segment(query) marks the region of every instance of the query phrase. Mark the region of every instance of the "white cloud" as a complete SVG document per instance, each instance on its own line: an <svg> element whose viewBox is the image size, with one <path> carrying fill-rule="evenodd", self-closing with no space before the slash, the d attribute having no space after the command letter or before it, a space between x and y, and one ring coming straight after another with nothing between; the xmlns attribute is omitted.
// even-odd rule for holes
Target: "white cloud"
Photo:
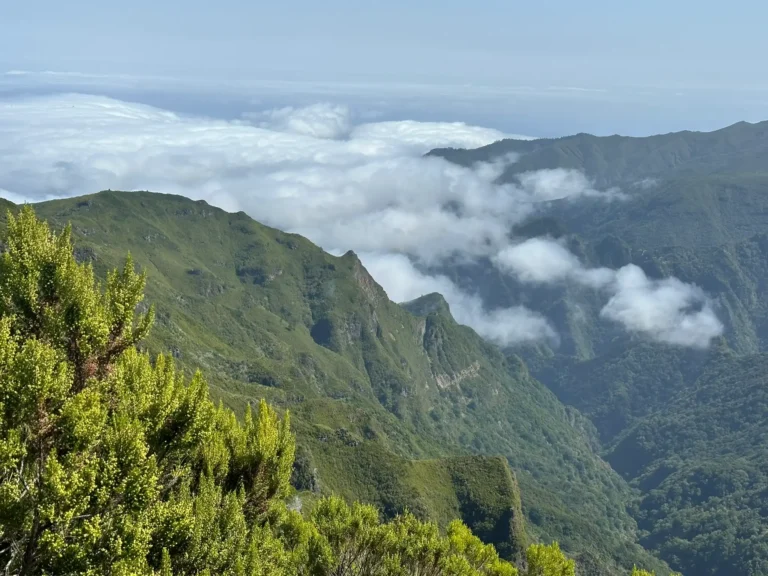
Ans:
<svg viewBox="0 0 768 576"><path fill-rule="evenodd" d="M559 242L550 239L534 238L502 250L492 260L499 269L515 275L523 282L544 283L571 281L593 288L607 290L611 295L610 299L601 311L601 317L620 323L629 331L644 334L657 341L672 344L700 348L707 347L713 338L723 334L723 325L718 319L706 294L698 287L673 278L658 280L649 280L641 268L631 264L616 270L605 268L587 268Z"/></svg>
<svg viewBox="0 0 768 576"><path fill-rule="evenodd" d="M327 105L265 113L280 120L272 128L183 116L147 106L87 95L68 95L7 101L0 104L0 186L17 197L32 200L89 193L101 189L149 189L205 199L228 210L243 210L265 223L306 235L325 248L406 252L427 263L458 253L473 255L490 253L505 241L508 228L533 210L530 200L519 187L493 183L501 168L482 166L467 170L438 158L422 158L422 154L437 145L477 146L505 136L497 131L454 123L369 123L353 128L345 140L329 139L346 120L346 113Z"/></svg>
<svg viewBox="0 0 768 576"><path fill-rule="evenodd" d="M615 293L603 309L601 315L624 325L628 330L646 334L658 341L676 345L700 348L706 348L714 337L721 335L723 331L723 325L718 319L707 296L699 287L684 283L675 278L656 280L650 280L638 266L628 265L616 271L615 284Z"/></svg>
<svg viewBox="0 0 768 576"><path fill-rule="evenodd" d="M632 187L638 188L642 190L648 190L654 188L658 185L658 180L654 178L645 178L633 183Z"/></svg>
<svg viewBox="0 0 768 576"><path fill-rule="evenodd" d="M472 126L458 122L451 123L441 122L421 122L405 120L363 124L354 129L352 138L369 141L387 143L398 146L413 146L425 152L436 147L448 147L477 148L505 138L510 138L497 130Z"/></svg>
<svg viewBox="0 0 768 576"><path fill-rule="evenodd" d="M487 254L492 248L506 244L509 227L531 212L533 206L521 202L515 187L497 186L480 172L452 165L438 158L400 157L341 167L326 165L279 171L269 176L271 190L278 193L271 196L267 221L305 234L323 246L335 248L353 247L357 250L407 253L427 264L457 254L474 256ZM243 200L252 215L258 208Z"/></svg>
<svg viewBox="0 0 768 576"><path fill-rule="evenodd" d="M606 268L585 268L574 254L559 242L544 238L532 238L521 243L507 246L491 259L500 270L514 273L522 282L547 283L562 281L569 279L594 288L601 288L613 281L614 271Z"/></svg>
<svg viewBox="0 0 768 576"><path fill-rule="evenodd" d="M594 188L594 184L581 172L574 170L559 168L555 169L548 169L522 173L517 177L523 188L538 200L547 201L569 198L590 197L597 197L605 199L622 199L626 196L615 188L604 191L600 191Z"/></svg>
<svg viewBox="0 0 768 576"><path fill-rule="evenodd" d="M458 322L472 326L481 336L502 346L508 346L531 340L548 340L555 343L558 335L543 316L521 306L491 310L486 310L480 297L463 292L447 277L440 275L427 275L416 269L410 260L402 254L369 254L359 255L366 268L385 290L390 298L397 302L406 302L427 294L437 292L443 295L450 307L452 315Z"/></svg>
<svg viewBox="0 0 768 576"><path fill-rule="evenodd" d="M348 109L328 104L265 111L250 117L251 123L184 116L148 106L95 96L73 94L0 100L0 194L16 202L86 194L102 189L162 191L202 199L230 211L242 210L266 224L305 235L327 250L379 254L374 275L398 301L419 295L418 290L443 292L459 321L469 325L488 338L501 344L555 337L550 325L539 315L520 307L487 312L478 297L461 291L445 277L418 275L417 266L438 264L451 257L495 257L496 264L519 275L522 281L548 282L568 280L603 289L614 280L615 271L585 269L565 248L536 241L510 246L508 231L546 200L591 197L609 200L621 196L617 191L598 191L580 172L552 170L523 174L517 183L498 184L497 180L513 157L465 168L422 154L435 147L475 147L506 137L498 131L459 123L415 122L371 122L355 126ZM607 308L606 318L620 321L631 330L643 330L664 341L686 340L673 330L646 329L620 298ZM688 323L690 314L681 308L680 325ZM668 295L651 285L653 299ZM615 288L614 297L624 293Z"/></svg>
<svg viewBox="0 0 768 576"><path fill-rule="evenodd" d="M302 108L286 107L262 112L246 113L243 117L259 126L265 128L325 139L338 139L347 136L351 129L351 118L349 109L345 106L323 103L318 103Z"/></svg>
<svg viewBox="0 0 768 576"><path fill-rule="evenodd" d="M581 266L578 259L564 247L553 241L537 238L533 238L519 244L506 247L495 256L494 261L502 269L515 272L522 281L529 282L543 283L563 280L572 275L573 271Z"/></svg>
<svg viewBox="0 0 768 576"><path fill-rule="evenodd" d="M268 111L249 118L252 123L186 117L147 106L93 96L73 95L22 99L0 102L0 186L3 195L15 201L78 195L108 188L120 190L149 189L204 199L229 211L243 210L262 222L305 235L328 250L383 253L390 267L373 272L395 299L401 299L403 283L420 282L425 291L442 291L458 319L492 340L505 344L554 336L544 319L520 307L486 312L479 298L464 293L444 277L420 276L401 252L427 264L455 254L482 255L505 243L508 228L533 210L518 187L495 185L504 163L467 169L422 154L436 146L479 146L505 137L498 131L453 123L385 122L353 126L347 109L324 104L301 109L290 108Z"/></svg>

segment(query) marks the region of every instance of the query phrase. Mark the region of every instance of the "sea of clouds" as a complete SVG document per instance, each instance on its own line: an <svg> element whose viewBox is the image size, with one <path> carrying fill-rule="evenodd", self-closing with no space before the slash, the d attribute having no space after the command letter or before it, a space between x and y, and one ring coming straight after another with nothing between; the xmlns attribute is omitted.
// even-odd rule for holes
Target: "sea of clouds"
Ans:
<svg viewBox="0 0 768 576"><path fill-rule="evenodd" d="M616 270L586 267L558 241L543 238L520 242L509 237L510 228L553 200L627 201L628 196L619 190L597 190L583 174L568 170L544 170L521 175L514 183L498 183L499 176L514 157L499 158L492 163L465 168L423 153L435 147L479 147L511 136L492 129L457 123L404 121L364 122L343 105L328 104L249 111L236 121L184 115L141 104L81 93L0 99L0 195L18 203L93 193L101 189L159 191L205 200L228 211L242 211L269 225L305 235L328 251L339 254L352 248L393 300L405 301L433 291L443 293L458 321L473 327L479 334L502 345L541 340L557 341L555 330L543 315L521 306L488 310L477 295L465 292L445 276L426 273L429 268L458 259L489 258L499 270L529 284L576 282L606 294L602 318L661 342L703 348L723 329L705 293L676 279L650 280L636 265Z"/></svg>

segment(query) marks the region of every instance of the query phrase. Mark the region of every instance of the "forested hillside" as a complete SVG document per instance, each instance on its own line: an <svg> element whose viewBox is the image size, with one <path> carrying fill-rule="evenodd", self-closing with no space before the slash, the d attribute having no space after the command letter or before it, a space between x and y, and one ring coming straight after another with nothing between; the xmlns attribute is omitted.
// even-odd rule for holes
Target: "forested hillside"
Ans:
<svg viewBox="0 0 768 576"><path fill-rule="evenodd" d="M319 497L333 494L374 504L390 519L407 510L444 528L457 517L508 559L522 560L527 541L557 541L583 565L583 574L625 574L635 564L667 573L664 565L639 547L636 523L627 512L637 493L595 453L595 429L575 410L564 407L549 390L532 378L520 358L506 357L468 328L457 325L441 297L434 294L402 307L391 302L352 253L333 258L304 239L259 225L243 214L229 214L200 202L159 194L113 192L37 205L36 210L58 230L71 221L77 260L91 265L102 279L130 251L136 264L148 271L147 301L156 307L155 327L143 346L152 354L168 350L186 373L199 367L209 381L212 395L239 413L262 396L281 409L289 409L298 444L291 480L300 491L294 505L310 508Z"/></svg>
<svg viewBox="0 0 768 576"><path fill-rule="evenodd" d="M634 513L643 535L641 541L676 568L690 575L764 574L768 569L768 552L764 544L768 521L765 473L768 457L760 447L764 444L766 384L763 371L767 341L766 314L768 203L768 124L739 124L711 133L686 132L643 138L576 136L554 140L504 141L476 150L438 150L431 153L465 165L517 155L499 180L515 184L530 170L580 170L595 187L614 190L615 201L558 199L541 204L537 212L511 232L519 243L531 238L555 240L575 255L585 270L637 265L651 281L672 278L702 289L724 330L705 347L674 345L625 331L604 319L605 296L567 278L535 287L504 274L483 261L444 270L458 283L482 294L486 302L499 307L520 302L544 314L555 325L560 338L557 347L545 343L509 349L508 353L524 357L532 372L566 404L579 409L595 425L604 457L644 495Z"/></svg>
<svg viewBox="0 0 768 576"><path fill-rule="evenodd" d="M588 134L580 134L554 139L520 140L504 140L472 150L437 149L429 154L441 156L460 164L467 165L512 154L517 156L517 161L506 170L501 179L510 179L517 175L528 171L560 168L581 170L602 187L646 181L657 178L684 178L721 173L752 173L764 171L768 157L768 122L754 123L741 122L714 132L699 132L685 131L640 138L617 136L599 137Z"/></svg>
<svg viewBox="0 0 768 576"><path fill-rule="evenodd" d="M232 411L209 400L207 385L198 371L190 382L175 371L173 358L139 353L135 346L148 334L154 319L154 307L137 315L136 309L142 301L145 277L137 274L129 257L121 270L110 271L104 284L95 281L91 266L75 262L69 228L54 236L27 206L17 218L10 217L0 268L0 557L6 574L113 574L136 575L211 574L246 575L435 574L471 576L513 576L519 573L513 564L500 559L492 545L482 543L459 521L451 522L443 536L435 523L423 522L407 512L384 524L374 506L346 503L336 496L318 501L307 518L286 507L295 448L288 412L282 418L262 399L254 416L249 403L241 423ZM546 576L574 575L574 563L553 546L533 545L525 551L526 574Z"/></svg>

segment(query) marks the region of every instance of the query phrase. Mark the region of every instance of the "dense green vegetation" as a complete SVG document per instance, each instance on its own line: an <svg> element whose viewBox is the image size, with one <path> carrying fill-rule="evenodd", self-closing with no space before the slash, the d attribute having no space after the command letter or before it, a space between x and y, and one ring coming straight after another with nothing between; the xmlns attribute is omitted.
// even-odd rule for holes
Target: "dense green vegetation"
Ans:
<svg viewBox="0 0 768 576"><path fill-rule="evenodd" d="M649 530L643 544L657 550L674 566L691 574L761 574L768 570L768 554L763 543L767 523L764 470L768 455L763 449L765 408L761 400L768 389L763 373L766 328L763 292L766 279L767 244L762 234L738 243L697 249L665 248L646 252L645 257L662 274L671 274L708 288L718 301L718 315L725 321L727 333L707 351L688 351L614 335L612 341L599 325L591 331L590 355L566 354L541 355L537 350L526 354L534 373L564 401L588 416L597 428L609 463L645 494L635 516L643 530ZM708 486L720 482L737 483L714 499ZM571 295L566 297L571 304L579 301ZM572 332L578 340L585 332ZM735 480L746 473L746 481Z"/></svg>
<svg viewBox="0 0 768 576"><path fill-rule="evenodd" d="M383 523L375 506L347 503L339 497L321 498L305 516L287 506L296 447L287 412L282 418L262 399L255 415L248 405L241 423L230 409L209 400L207 385L199 372L189 381L175 370L174 359L140 352L136 347L152 326L154 309L136 313L144 296L145 276L136 274L130 257L122 269L109 272L104 286L95 279L92 265L75 262L68 227L57 236L26 207L17 217L9 216L0 269L0 558L6 574L226 575L515 576L519 571L456 519L441 533L437 524L405 512ZM527 576L575 576L575 564L555 545L532 544L518 560ZM447 472L470 493L478 488L478 479L458 465ZM489 529L486 511L474 509L480 529ZM510 519L510 528L522 519Z"/></svg>
<svg viewBox="0 0 768 576"><path fill-rule="evenodd" d="M146 295L156 310L155 327L141 348L155 354L168 350L187 377L199 366L208 381L213 397L239 413L261 396L280 409L290 408L298 445L292 481L300 490L295 505L309 510L317 499L331 493L375 504L388 519L410 509L418 518L435 520L442 529L458 517L508 558L519 558L527 540L557 540L593 574L623 574L635 563L665 573L665 566L639 547L637 529L626 508L636 497L625 481L593 452L594 432L576 411L563 407L549 391L530 376L520 359L506 357L471 331L454 323L446 306L433 306L434 295L408 306L414 313L390 302L352 253L336 259L301 238L264 227L242 214L230 214L184 198L142 193L103 193L91 197L40 204L36 209L58 229L71 222L77 260L92 264L97 277L105 278L128 251L150 277Z"/></svg>
<svg viewBox="0 0 768 576"><path fill-rule="evenodd" d="M636 514L646 534L643 542L677 564L687 566L690 573L768 574L768 541L765 536L768 511L768 472L768 431L765 425L768 412L768 356L759 354L742 357L722 354L682 393L673 398L668 404L623 433L607 457L613 466L632 480L645 493Z"/></svg>
<svg viewBox="0 0 768 576"><path fill-rule="evenodd" d="M548 386L565 404L575 407L595 425L598 450L643 496L632 512L641 530L641 542L685 574L729 576L733 574L760 575L768 572L768 551L765 546L768 523L765 438L765 357L768 347L765 288L768 284L768 124L739 124L711 133L686 132L641 138L579 136L530 142L503 141L475 150L440 150L432 152L464 165L492 160L513 152L520 155L500 179L512 183L520 173L535 169L571 168L580 170L600 188L619 187L627 198L611 202L587 199L555 201L511 232L518 237L550 236L562 239L585 265L617 268L633 262L653 278L672 276L705 289L725 327L725 335L704 352L658 344L626 332L599 318L605 297L570 283L530 287L503 276L482 262L444 270L461 285L481 293L487 302L498 306L521 302L548 315L561 336L560 347L532 346L507 351L524 358L533 375Z"/></svg>
<svg viewBox="0 0 768 576"><path fill-rule="evenodd" d="M560 168L581 170L602 187L640 182L649 179L666 179L726 173L751 173L764 171L768 158L768 122L752 124L741 122L714 132L697 132L687 131L639 138L618 136L598 137L588 134L580 134L556 139L522 140L504 140L473 150L438 149L430 153L464 165L495 159L512 154L518 156L517 161L509 166L502 179L507 179L527 171Z"/></svg>

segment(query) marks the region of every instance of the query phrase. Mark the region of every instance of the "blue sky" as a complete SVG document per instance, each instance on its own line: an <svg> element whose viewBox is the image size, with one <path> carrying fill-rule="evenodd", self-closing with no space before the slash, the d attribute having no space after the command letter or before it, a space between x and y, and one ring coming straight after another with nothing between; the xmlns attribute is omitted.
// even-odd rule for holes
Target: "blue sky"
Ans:
<svg viewBox="0 0 768 576"><path fill-rule="evenodd" d="M768 11L764 2L695 0L620 2L609 0L544 0L536 2L429 0L356 1L352 0L253 2L245 0L142 0L106 2L95 0L9 0L0 6L0 60L5 66L87 72L186 75L229 80L245 75L328 80L376 79L410 81L602 87L625 86L748 88L768 84L759 73L768 42L763 30Z"/></svg>
<svg viewBox="0 0 768 576"><path fill-rule="evenodd" d="M550 136L579 132L638 135L687 129L712 130L740 120L756 121L768 118L768 81L762 73L768 40L762 26L768 17L768 4L754 0L692 0L625 2L602 0L544 0L537 2L426 0L354 1L350 0L259 2L240 0L134 0L130 2L86 0L0 1L0 72L12 70L49 71L103 75L101 79L0 79L0 95L49 90L89 91L189 112L225 117L239 116L254 99L281 105L305 105L321 100L381 109L385 117L465 121L516 133ZM277 80L291 83L266 89L264 83ZM115 75L135 75L134 81L115 81Z"/></svg>

